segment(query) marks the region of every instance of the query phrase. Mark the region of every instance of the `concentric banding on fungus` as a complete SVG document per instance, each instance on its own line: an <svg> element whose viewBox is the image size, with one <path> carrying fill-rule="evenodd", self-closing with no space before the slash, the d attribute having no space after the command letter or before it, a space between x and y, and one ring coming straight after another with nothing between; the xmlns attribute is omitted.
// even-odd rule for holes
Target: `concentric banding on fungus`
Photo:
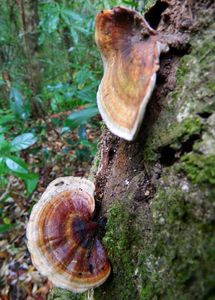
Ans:
<svg viewBox="0 0 215 300"><path fill-rule="evenodd" d="M104 68L104 74L97 93L97 102L99 110L104 121L107 126L114 134L127 140L133 140L138 132L140 126L149 100L155 85L156 79L156 73L159 67L159 61L160 47L158 41L156 32L151 28L140 14L133 10L122 7L116 7L111 10L104 10L96 16L95 33L95 38L103 60Z"/></svg>
<svg viewBox="0 0 215 300"><path fill-rule="evenodd" d="M33 208L27 228L28 249L31 253L32 261L35 266L43 275L48 277L55 285L76 292L82 292L94 287L98 286L104 282L109 275L110 271L110 265L105 251L102 245L96 236L99 224L90 220L95 206L95 202L93 197L94 191L94 185L88 180L82 178L68 177L64 178L59 178L50 184L40 200Z"/></svg>

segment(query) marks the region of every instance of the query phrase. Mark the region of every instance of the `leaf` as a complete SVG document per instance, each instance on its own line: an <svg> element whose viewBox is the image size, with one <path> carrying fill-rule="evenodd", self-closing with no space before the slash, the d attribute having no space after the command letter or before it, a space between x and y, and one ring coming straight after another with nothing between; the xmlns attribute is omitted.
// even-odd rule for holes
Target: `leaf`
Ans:
<svg viewBox="0 0 215 300"><path fill-rule="evenodd" d="M79 86L80 85L86 84L86 83L92 75L91 76L91 71L89 69L82 67L84 68L82 68L77 72L76 72L75 76L75 80Z"/></svg>
<svg viewBox="0 0 215 300"><path fill-rule="evenodd" d="M77 45L79 41L79 38L77 32L75 30L71 30L70 32L75 45Z"/></svg>
<svg viewBox="0 0 215 300"><path fill-rule="evenodd" d="M86 126L82 125L81 125L79 129L79 134L78 132L80 140L86 140L87 138Z"/></svg>
<svg viewBox="0 0 215 300"><path fill-rule="evenodd" d="M98 114L98 108L96 107L90 107L83 109L84 110L74 112L69 116L65 122L65 125L68 126L73 129L78 127L79 126L84 124L88 122L87 121Z"/></svg>
<svg viewBox="0 0 215 300"><path fill-rule="evenodd" d="M10 122L14 122L15 120L15 119L14 115L10 114L6 114L8 115L4 115L2 116L1 114L0 119L0 125L5 125Z"/></svg>
<svg viewBox="0 0 215 300"><path fill-rule="evenodd" d="M83 24L77 25L79 24L74 24L74 26L73 27L78 31L82 33L86 36L90 36L92 33L88 30L85 28L84 28Z"/></svg>
<svg viewBox="0 0 215 300"><path fill-rule="evenodd" d="M2 176L1 175L6 174L8 171L8 169L5 163L5 159L4 157L0 157L0 188L4 185L4 179L6 179Z"/></svg>
<svg viewBox="0 0 215 300"><path fill-rule="evenodd" d="M22 95L16 88L11 88L10 93L10 101L11 109L15 116L19 117L21 119L25 120L28 118L29 114L25 105L24 102Z"/></svg>
<svg viewBox="0 0 215 300"><path fill-rule="evenodd" d="M35 176L36 174L35 178L31 178L31 180L29 177L29 179L25 181L26 187L28 194L29 195L36 189L39 179L39 177L36 173Z"/></svg>
<svg viewBox="0 0 215 300"><path fill-rule="evenodd" d="M64 135L62 134L66 133L70 131L70 128L67 126L62 128L61 127L60 134Z"/></svg>
<svg viewBox="0 0 215 300"><path fill-rule="evenodd" d="M5 82L1 76L0 77L0 86L2 86L6 83Z"/></svg>
<svg viewBox="0 0 215 300"><path fill-rule="evenodd" d="M11 144L5 139L3 134L0 134L0 154L3 156L7 154L11 151Z"/></svg>
<svg viewBox="0 0 215 300"><path fill-rule="evenodd" d="M76 97L82 101L84 103L95 103L96 95L96 87L98 86L98 82L96 81L92 84L88 85L83 88L79 91L76 92Z"/></svg>
<svg viewBox="0 0 215 300"><path fill-rule="evenodd" d="M59 21L59 15L57 11L55 15L53 15L49 16L48 23L48 33L50 33L54 32L57 28Z"/></svg>
<svg viewBox="0 0 215 300"><path fill-rule="evenodd" d="M20 174L20 176L19 177L24 180L28 195L30 195L35 189L39 180L39 178L38 174L33 173L30 173L26 174Z"/></svg>
<svg viewBox="0 0 215 300"><path fill-rule="evenodd" d="M12 140L11 145L12 146L11 151L14 152L21 150L26 149L36 143L37 139L32 133L25 133L16 137Z"/></svg>
<svg viewBox="0 0 215 300"><path fill-rule="evenodd" d="M8 217L3 217L3 219L2 219L4 224L11 224L11 219Z"/></svg>
<svg viewBox="0 0 215 300"><path fill-rule="evenodd" d="M6 174L8 173L8 169L5 163L5 162L4 158L0 157L0 189L4 189L7 185L8 184L8 180L5 175Z"/></svg>
<svg viewBox="0 0 215 300"><path fill-rule="evenodd" d="M0 224L0 233L4 233L12 229L12 227L13 229L16 224Z"/></svg>
<svg viewBox="0 0 215 300"><path fill-rule="evenodd" d="M71 18L71 19L75 21L82 22L83 20L81 16L73 11L68 9L63 9L62 12L64 14Z"/></svg>
<svg viewBox="0 0 215 300"><path fill-rule="evenodd" d="M23 160L17 157L11 156L10 157L6 157L5 160L6 165L10 171L17 173L23 174L27 174L28 172L27 166Z"/></svg>

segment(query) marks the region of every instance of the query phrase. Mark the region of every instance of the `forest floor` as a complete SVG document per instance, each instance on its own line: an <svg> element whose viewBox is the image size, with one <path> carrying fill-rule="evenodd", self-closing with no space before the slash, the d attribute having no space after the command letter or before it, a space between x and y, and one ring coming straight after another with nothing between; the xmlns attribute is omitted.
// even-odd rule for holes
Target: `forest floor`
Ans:
<svg viewBox="0 0 215 300"><path fill-rule="evenodd" d="M66 140L70 139L73 143L78 141L78 132L70 132L63 136L60 136L57 131L51 128L47 128L42 137L40 136L36 145L22 152L22 157L32 168L32 172L38 173L40 178L36 190L29 196L26 195L25 188L22 181L13 176L9 176L8 181L7 189L0 198L0 212L4 219L15 225L9 231L0 234L0 300L21 300L25 299L30 300L45 300L52 285L48 280L39 274L32 264L30 255L27 249L26 242L26 227L31 210L33 206L38 200L50 181L58 177L67 175L78 176L88 176L91 164L92 156L83 156L77 157L75 150L69 147ZM86 127L87 139L91 144L98 140L99 132L98 127L93 127L90 125ZM10 195L4 202L3 197L8 191ZM77 147L82 151L83 145L78 144ZM38 120L38 127L44 121ZM44 151L48 152L44 160Z"/></svg>

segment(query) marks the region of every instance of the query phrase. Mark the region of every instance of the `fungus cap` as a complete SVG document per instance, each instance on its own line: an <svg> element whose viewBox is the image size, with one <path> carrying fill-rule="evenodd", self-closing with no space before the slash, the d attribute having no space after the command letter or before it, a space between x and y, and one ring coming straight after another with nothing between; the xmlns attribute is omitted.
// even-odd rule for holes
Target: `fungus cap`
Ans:
<svg viewBox="0 0 215 300"><path fill-rule="evenodd" d="M96 16L95 29L95 39L98 47L101 53L104 67L104 74L97 93L97 102L100 113L105 123L111 132L118 136L127 140L133 140L137 134L143 118L147 104L154 88L156 79L156 73L159 67L159 56L161 43L159 43L156 32L152 29L141 15L135 11L124 7L116 7L111 10L103 10Z"/></svg>
<svg viewBox="0 0 215 300"><path fill-rule="evenodd" d="M98 286L106 280L110 273L111 268L104 248L96 236L99 224L91 220L92 214L95 208L94 193L95 188L93 183L87 179L75 177L62 177L51 182L39 201L33 208L27 227L27 245L31 255L34 266L56 286L79 293Z"/></svg>

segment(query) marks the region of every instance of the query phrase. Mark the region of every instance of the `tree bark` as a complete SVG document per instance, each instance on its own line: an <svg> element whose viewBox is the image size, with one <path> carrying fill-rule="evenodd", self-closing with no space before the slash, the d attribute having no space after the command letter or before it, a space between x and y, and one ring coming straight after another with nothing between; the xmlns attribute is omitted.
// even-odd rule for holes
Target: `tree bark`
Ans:
<svg viewBox="0 0 215 300"><path fill-rule="evenodd" d="M28 69L28 76L27 80L30 88L32 91L31 101L32 115L38 117L45 116L43 111L42 106L39 100L39 95L41 91L41 68L39 56L38 28L39 19L38 12L38 0L16 0L20 13L20 17L22 22L24 43L25 50L27 59Z"/></svg>
<svg viewBox="0 0 215 300"><path fill-rule="evenodd" d="M162 56L155 90L150 101L139 135L134 142L127 142L111 134L108 130L104 129L99 153L95 160L91 176L95 181L97 202L101 208L100 215L107 215L108 221L103 242L108 252L112 267L112 274L105 284L90 294L76 295L60 289L54 289L50 294L49 299L93 299L98 300L121 299L125 300L156 299L214 299L215 295L215 237L214 233L215 211L215 92L214 77L215 25L214 20L215 6L214 1L190 0L160 0L145 16L152 26L156 27L159 20L158 30L161 40L169 43L170 51Z"/></svg>
<svg viewBox="0 0 215 300"><path fill-rule="evenodd" d="M8 105L8 100L2 100L4 99L8 99L8 97L11 87L11 82L10 69L8 65L8 61L12 61L15 59L14 51L16 55L17 55L17 49L19 49L19 45L17 45L16 50L11 52L12 46L12 44L9 37L8 42L2 42L1 40L0 49L0 56L1 76L5 83L1 88L2 95L1 106L4 106L4 104ZM3 7L1 12L4 16L4 21L6 25L7 23L8 28L10 28L8 32L11 31L13 35L18 36L19 32L19 25L17 21L17 17L15 9L15 0L8 0L6 5L7 9L3 11Z"/></svg>

